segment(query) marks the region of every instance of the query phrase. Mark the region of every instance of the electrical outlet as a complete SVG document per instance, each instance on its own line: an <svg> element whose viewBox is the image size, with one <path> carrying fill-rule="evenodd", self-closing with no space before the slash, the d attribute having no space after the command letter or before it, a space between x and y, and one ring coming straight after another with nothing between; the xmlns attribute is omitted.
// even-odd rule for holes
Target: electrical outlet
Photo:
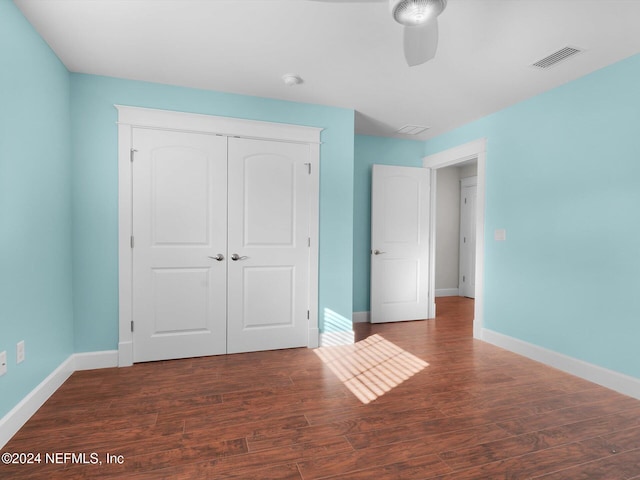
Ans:
<svg viewBox="0 0 640 480"><path fill-rule="evenodd" d="M4 352L0 352L0 376L4 375L7 371L7 360L6 351L2 351Z"/></svg>
<svg viewBox="0 0 640 480"><path fill-rule="evenodd" d="M25 344L24 340L19 342L18 341L16 348L16 363L20 363L24 361L25 359Z"/></svg>

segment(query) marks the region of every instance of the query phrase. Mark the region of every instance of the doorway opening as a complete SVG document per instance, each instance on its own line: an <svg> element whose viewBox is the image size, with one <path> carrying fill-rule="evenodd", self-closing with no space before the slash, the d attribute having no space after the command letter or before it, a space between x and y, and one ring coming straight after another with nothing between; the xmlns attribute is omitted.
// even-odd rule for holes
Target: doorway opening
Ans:
<svg viewBox="0 0 640 480"><path fill-rule="evenodd" d="M475 204L477 184L477 160L473 159L464 163L439 169L437 174L436 213L435 283L434 288L436 297L460 296L474 298L475 282Z"/></svg>
<svg viewBox="0 0 640 480"><path fill-rule="evenodd" d="M473 332L474 337L480 339L482 335L483 321L482 315L483 305L484 249L484 222L486 139L479 139L439 153L425 157L423 161L423 167L431 169L430 236L430 258L429 265L430 285L436 285L435 279L436 273L436 249L438 228L437 223L437 191L438 171L451 166L463 166L471 162L475 162L477 166L477 181L475 217L475 242L474 309ZM433 287L429 293L429 318L436 318L436 291Z"/></svg>

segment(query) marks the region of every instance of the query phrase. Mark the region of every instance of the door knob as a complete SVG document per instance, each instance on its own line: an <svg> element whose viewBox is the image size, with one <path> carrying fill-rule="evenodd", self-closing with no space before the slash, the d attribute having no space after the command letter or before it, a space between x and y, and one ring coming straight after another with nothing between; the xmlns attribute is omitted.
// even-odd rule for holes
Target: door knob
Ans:
<svg viewBox="0 0 640 480"><path fill-rule="evenodd" d="M231 259L234 261L243 260L249 258L246 256L241 256L236 253L235 253L231 255Z"/></svg>
<svg viewBox="0 0 640 480"><path fill-rule="evenodd" d="M378 250L379 249L377 249L373 251L373 254L376 255L385 254L386 252Z"/></svg>
<svg viewBox="0 0 640 480"><path fill-rule="evenodd" d="M215 260L220 261L224 260L224 256L222 254L218 254L215 256L208 256L208 258L213 259Z"/></svg>

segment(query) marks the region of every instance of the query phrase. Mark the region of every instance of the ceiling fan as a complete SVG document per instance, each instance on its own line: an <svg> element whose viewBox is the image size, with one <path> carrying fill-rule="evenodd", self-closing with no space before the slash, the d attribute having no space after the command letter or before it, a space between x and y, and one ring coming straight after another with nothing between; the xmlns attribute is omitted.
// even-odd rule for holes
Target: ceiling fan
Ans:
<svg viewBox="0 0 640 480"><path fill-rule="evenodd" d="M438 41L438 29L437 18L443 11L447 4L447 0L312 0L326 2L339 3L388 2L393 19L404 26L404 53L408 66L414 66L422 64L435 57Z"/></svg>

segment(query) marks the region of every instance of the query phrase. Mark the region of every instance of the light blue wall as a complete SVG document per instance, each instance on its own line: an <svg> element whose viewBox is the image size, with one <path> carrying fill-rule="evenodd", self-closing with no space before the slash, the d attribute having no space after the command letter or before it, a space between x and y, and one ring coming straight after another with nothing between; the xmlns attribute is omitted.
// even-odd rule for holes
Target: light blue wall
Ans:
<svg viewBox="0 0 640 480"><path fill-rule="evenodd" d="M485 327L584 361L640 378L640 356L637 351L640 340L640 286L640 166L640 54L523 102L427 142L427 153L434 153L482 137L487 137L485 263ZM506 228L506 242L494 242L493 231L499 228Z"/></svg>
<svg viewBox="0 0 640 480"><path fill-rule="evenodd" d="M71 251L69 73L10 0L0 0L0 351L7 351L8 373L0 378L0 418L10 410L68 357L73 351L72 284ZM16 342L25 340L26 361L16 366Z"/></svg>
<svg viewBox="0 0 640 480"><path fill-rule="evenodd" d="M321 151L320 249L319 300L321 318L326 312L350 319L352 310L352 257L354 112L350 110L133 81L78 74L72 74L73 187L74 288L75 346L77 352L116 349L118 341L118 292L117 211L118 188L117 167L117 111L113 104L118 104L323 127Z"/></svg>
<svg viewBox="0 0 640 480"><path fill-rule="evenodd" d="M424 154L425 145L423 141L404 140L360 135L356 135L355 140L354 210L353 239L353 274L354 278L353 301L354 312L369 311L370 299L370 283L371 215L371 180L372 164L378 164L421 167Z"/></svg>

